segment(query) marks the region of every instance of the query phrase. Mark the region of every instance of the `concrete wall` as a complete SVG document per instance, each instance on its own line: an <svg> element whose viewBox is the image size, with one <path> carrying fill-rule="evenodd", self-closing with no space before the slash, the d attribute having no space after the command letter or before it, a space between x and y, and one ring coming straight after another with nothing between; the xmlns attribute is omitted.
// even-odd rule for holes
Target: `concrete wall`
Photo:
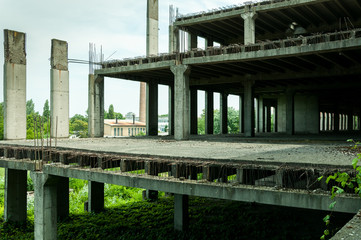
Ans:
<svg viewBox="0 0 361 240"><path fill-rule="evenodd" d="M25 33L22 33L9 30L4 30L4 51L5 55L4 68L4 76L3 80L4 86L3 90L4 92L4 139L26 139L26 63L25 40Z"/></svg>
<svg viewBox="0 0 361 240"><path fill-rule="evenodd" d="M315 134L319 133L319 106L318 97L314 95L296 94L294 99L295 117L295 133L308 133Z"/></svg>
<svg viewBox="0 0 361 240"><path fill-rule="evenodd" d="M51 120L52 121L51 128L51 137L66 138L69 136L69 83L68 60L68 46L67 42L54 39L52 40L51 59L50 81L51 92L50 96Z"/></svg>

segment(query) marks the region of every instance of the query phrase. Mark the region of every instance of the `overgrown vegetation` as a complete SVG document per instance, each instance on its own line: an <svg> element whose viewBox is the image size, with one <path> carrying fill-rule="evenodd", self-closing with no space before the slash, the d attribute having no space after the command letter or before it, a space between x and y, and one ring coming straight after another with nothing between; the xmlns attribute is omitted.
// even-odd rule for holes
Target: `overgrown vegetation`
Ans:
<svg viewBox="0 0 361 240"><path fill-rule="evenodd" d="M228 107L227 120L228 129L228 133L239 133L239 111L234 109L233 107ZM198 119L198 134L205 134L205 109L203 109L201 115ZM215 111L214 109L214 134L220 134L220 112L217 108Z"/></svg>
<svg viewBox="0 0 361 240"><path fill-rule="evenodd" d="M333 184L331 188L331 199L334 200L329 206L331 213L327 214L323 219L324 223L325 223L326 227L320 239L324 240L329 238L332 233L329 226L331 222L331 218L333 213L332 211L338 202L335 199L336 196L343 194L348 190L350 190L361 197L361 166L358 166L358 164L361 160L361 154L360 147L361 143L351 139L347 142L352 142L354 145L352 149L356 151L357 155L352 161L352 166L354 170L354 174L350 174L346 172L337 172L332 175L329 175L326 180L326 184L329 184L331 180ZM322 175L319 179L319 181L324 178Z"/></svg>

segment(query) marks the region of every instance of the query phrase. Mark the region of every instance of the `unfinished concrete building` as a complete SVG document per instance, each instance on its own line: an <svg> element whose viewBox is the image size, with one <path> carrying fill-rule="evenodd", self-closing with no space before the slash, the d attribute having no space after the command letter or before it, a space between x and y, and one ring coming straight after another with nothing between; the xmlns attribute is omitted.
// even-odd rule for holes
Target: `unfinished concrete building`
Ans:
<svg viewBox="0 0 361 240"><path fill-rule="evenodd" d="M170 86L170 116L174 116L170 124L170 129L175 129L175 139L188 139L190 134L197 134L197 90L205 90L206 134L213 134L213 92L220 92L222 133L227 133L227 96L232 94L240 97L240 131L246 136L254 136L256 132L268 132L272 129L276 132L291 134L317 134L323 131L360 131L361 100L358 96L361 72L359 56L361 48L360 40L361 34L361 3L356 0L346 0L341 3L335 0L280 1L262 1L255 3L249 2L243 5L217 9L207 12L176 16L171 22L169 36L169 54L163 54L130 60L105 62L102 69L95 72L98 78L111 77L147 82L147 106L156 106L158 98L154 85L163 84ZM148 125L156 121L157 109L149 107L147 113ZM199 49L198 38L205 38L206 49ZM148 135L157 134L149 129ZM221 46L213 46L216 41ZM275 121L270 121L273 114ZM147 34L148 39L153 34ZM156 46L148 43L149 47Z"/></svg>

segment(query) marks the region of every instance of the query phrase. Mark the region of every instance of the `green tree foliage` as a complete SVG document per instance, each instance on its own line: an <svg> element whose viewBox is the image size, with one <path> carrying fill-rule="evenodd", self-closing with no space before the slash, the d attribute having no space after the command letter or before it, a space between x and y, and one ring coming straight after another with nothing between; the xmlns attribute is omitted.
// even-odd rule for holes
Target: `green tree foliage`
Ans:
<svg viewBox="0 0 361 240"><path fill-rule="evenodd" d="M108 109L108 119L115 119L114 108L113 104L110 104L109 108Z"/></svg>
<svg viewBox="0 0 361 240"><path fill-rule="evenodd" d="M233 107L229 107L227 116L228 116L227 124L228 126L228 133L238 133L239 131L239 111L234 109ZM214 109L214 134L220 134L220 112L217 108L215 111ZM198 119L198 134L205 134L205 111L203 108L201 116Z"/></svg>
<svg viewBox="0 0 361 240"><path fill-rule="evenodd" d="M43 108L43 117L46 122L50 117L50 111L49 102L50 101L46 100Z"/></svg>
<svg viewBox="0 0 361 240"><path fill-rule="evenodd" d="M84 138L86 138L88 135L88 118L80 114L75 114L70 120L70 126L69 124L70 134L74 134L79 137Z"/></svg>
<svg viewBox="0 0 361 240"><path fill-rule="evenodd" d="M35 105L32 99L31 99L27 101L26 104L26 114L29 115L33 113L35 113Z"/></svg>

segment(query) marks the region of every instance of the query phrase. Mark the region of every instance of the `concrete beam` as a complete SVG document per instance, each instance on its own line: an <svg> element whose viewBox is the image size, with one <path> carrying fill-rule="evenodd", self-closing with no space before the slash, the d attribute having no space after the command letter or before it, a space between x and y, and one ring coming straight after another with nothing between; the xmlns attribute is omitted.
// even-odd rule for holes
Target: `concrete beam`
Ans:
<svg viewBox="0 0 361 240"><path fill-rule="evenodd" d="M7 168L17 170L22 170L35 171L36 167L35 168L36 164L34 161L30 161L18 160L2 158L0 161L0 167L3 168Z"/></svg>
<svg viewBox="0 0 361 240"><path fill-rule="evenodd" d="M17 170L6 168L5 171L5 196L4 217L5 221L10 221L15 222L22 223L26 222L27 216L27 171L23 170Z"/></svg>
<svg viewBox="0 0 361 240"><path fill-rule="evenodd" d="M205 91L205 133L208 134L213 134L214 128L214 95L212 91Z"/></svg>
<svg viewBox="0 0 361 240"><path fill-rule="evenodd" d="M220 124L221 134L227 134L228 132L228 94L226 93L221 93L220 96L220 113L221 115L220 120Z"/></svg>
<svg viewBox="0 0 361 240"><path fill-rule="evenodd" d="M152 81L151 81L146 84L146 121L147 135L152 136L157 136L158 134L158 84Z"/></svg>
<svg viewBox="0 0 361 240"><path fill-rule="evenodd" d="M104 209L104 183L92 181L89 181L88 184L88 211L97 213L103 211Z"/></svg>
<svg viewBox="0 0 361 240"><path fill-rule="evenodd" d="M3 81L4 87L4 140L26 139L26 53L25 44L26 38L25 33L4 29L4 53L5 57L4 66L4 77Z"/></svg>
<svg viewBox="0 0 361 240"><path fill-rule="evenodd" d="M314 193L307 190L301 190L293 191L278 189L271 187L259 187L243 185L236 185L207 182L183 181L173 178L163 178L148 176L130 175L126 173L114 173L106 171L91 171L88 169L84 169L44 165L43 172L54 175L62 176L125 186L139 188L144 188L184 195L205 197L247 202L254 202L264 204L320 210L330 211L328 207L333 200L330 199L329 194ZM334 198L338 203L335 207L334 211L339 212L356 213L359 209L361 203L361 199L356 196L341 196Z"/></svg>
<svg viewBox="0 0 361 240"><path fill-rule="evenodd" d="M51 136L61 138L68 138L69 134L69 82L68 59L68 46L67 42L55 39L52 39L51 58L50 83L50 88L51 90L50 95L51 125Z"/></svg>
<svg viewBox="0 0 361 240"><path fill-rule="evenodd" d="M171 71L173 72L174 76L175 98L175 140L184 140L189 139L190 131L190 98L189 81L190 67L186 65L179 65L171 67Z"/></svg>
<svg viewBox="0 0 361 240"><path fill-rule="evenodd" d="M93 117L94 127L94 137L103 137L104 135L104 77L97 75L95 75L94 79L94 92L95 90L94 99L94 113Z"/></svg>
<svg viewBox="0 0 361 240"><path fill-rule="evenodd" d="M174 196L174 229L178 231L184 231L188 229L189 225L188 205L188 195L184 195L176 194Z"/></svg>

